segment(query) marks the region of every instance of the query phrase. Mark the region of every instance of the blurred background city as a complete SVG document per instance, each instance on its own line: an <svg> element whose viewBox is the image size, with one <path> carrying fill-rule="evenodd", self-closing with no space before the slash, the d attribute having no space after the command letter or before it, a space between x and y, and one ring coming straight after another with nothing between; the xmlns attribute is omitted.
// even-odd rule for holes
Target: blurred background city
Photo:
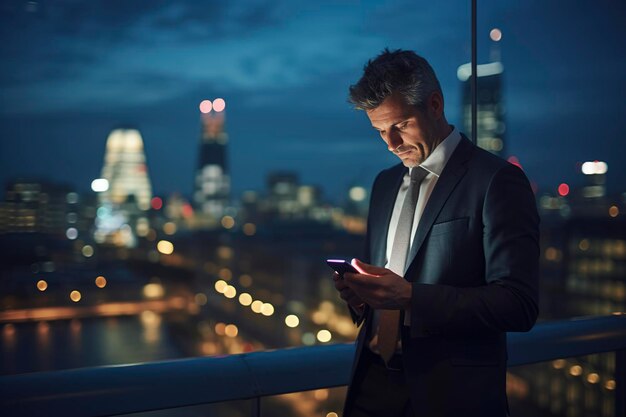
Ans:
<svg viewBox="0 0 626 417"><path fill-rule="evenodd" d="M358 258L362 253L371 181L380 170L397 162L360 113L346 103L348 86L358 80L364 63L386 47L412 49L429 59L443 84L448 120L470 136L470 8L462 2L354 1L301 3L280 0L228 2L172 1L4 1L0 5L0 280L0 373L4 375L200 356L215 356L289 347L352 342L357 331L335 291L326 257ZM623 2L604 0L593 2L480 2L478 26L478 145L523 168L532 183L541 217L541 320L624 313L626 309L626 195L625 140L626 7ZM507 387L514 416L614 416L615 354L609 353L510 368ZM333 388L268 398L269 415L340 416L345 388ZM230 403L194 410L177 410L178 415L248 415L248 406Z"/></svg>

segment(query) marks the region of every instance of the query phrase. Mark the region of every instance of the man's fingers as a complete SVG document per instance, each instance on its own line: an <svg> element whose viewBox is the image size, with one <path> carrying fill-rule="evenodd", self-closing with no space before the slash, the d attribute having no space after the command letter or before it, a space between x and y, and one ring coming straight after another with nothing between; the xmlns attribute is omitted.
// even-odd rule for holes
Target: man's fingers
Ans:
<svg viewBox="0 0 626 417"><path fill-rule="evenodd" d="M339 291L344 290L342 289L349 287L343 279L339 279L334 282L335 288Z"/></svg>
<svg viewBox="0 0 626 417"><path fill-rule="evenodd" d="M354 297L354 292L350 289L346 287L346 288L340 291L340 296L343 300L348 301L353 295Z"/></svg>
<svg viewBox="0 0 626 417"><path fill-rule="evenodd" d="M344 280L348 286L357 286L363 288L369 288L379 286L378 277L374 276L361 274L351 273L346 273L344 276Z"/></svg>
<svg viewBox="0 0 626 417"><path fill-rule="evenodd" d="M362 300L355 292L348 288L346 288L346 289L340 292L340 297L349 304L353 305L357 305L362 303Z"/></svg>
<svg viewBox="0 0 626 417"><path fill-rule="evenodd" d="M363 301L352 289L345 287L347 288L340 292L340 297L349 304L354 305L358 305L363 303Z"/></svg>

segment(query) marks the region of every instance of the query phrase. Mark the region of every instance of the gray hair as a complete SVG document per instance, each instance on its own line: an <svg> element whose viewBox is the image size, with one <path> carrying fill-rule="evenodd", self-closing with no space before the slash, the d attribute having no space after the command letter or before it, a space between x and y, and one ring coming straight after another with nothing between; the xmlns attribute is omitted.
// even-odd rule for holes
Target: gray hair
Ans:
<svg viewBox="0 0 626 417"><path fill-rule="evenodd" d="M349 101L357 110L370 110L379 106L386 98L395 93L401 94L407 104L422 108L425 100L432 92L437 92L443 96L439 82L430 64L422 57L412 51L400 50L390 51L386 48L374 59L369 61L364 67L363 75L360 80L349 88Z"/></svg>

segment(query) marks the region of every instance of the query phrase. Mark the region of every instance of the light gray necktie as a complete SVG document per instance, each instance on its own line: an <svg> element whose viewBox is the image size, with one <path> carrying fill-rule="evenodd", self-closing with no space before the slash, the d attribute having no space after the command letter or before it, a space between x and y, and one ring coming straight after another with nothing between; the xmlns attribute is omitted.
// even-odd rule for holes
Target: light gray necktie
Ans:
<svg viewBox="0 0 626 417"><path fill-rule="evenodd" d="M397 225L392 247L389 263L389 269L401 276L404 276L406 260L409 252L413 222L420 189L420 185L422 181L428 173L425 169L418 166L413 168L411 174L411 181L404 200ZM400 310L381 310L378 331L378 348L381 356L384 360L386 364L396 351L400 322Z"/></svg>

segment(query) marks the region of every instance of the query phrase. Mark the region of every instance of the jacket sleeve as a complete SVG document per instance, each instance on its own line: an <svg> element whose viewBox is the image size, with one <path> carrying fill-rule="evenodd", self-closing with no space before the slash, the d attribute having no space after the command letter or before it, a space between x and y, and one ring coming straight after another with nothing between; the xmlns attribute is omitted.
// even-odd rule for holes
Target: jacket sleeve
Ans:
<svg viewBox="0 0 626 417"><path fill-rule="evenodd" d="M457 287L450 285L412 283L411 318L411 337L423 337L440 334L452 336L513 331L529 331L537 320L538 310L539 233L539 220L534 197L527 179L521 170L508 163L493 175L485 195L482 209L483 225L483 237L482 242L485 259L485 285L473 287Z"/></svg>

